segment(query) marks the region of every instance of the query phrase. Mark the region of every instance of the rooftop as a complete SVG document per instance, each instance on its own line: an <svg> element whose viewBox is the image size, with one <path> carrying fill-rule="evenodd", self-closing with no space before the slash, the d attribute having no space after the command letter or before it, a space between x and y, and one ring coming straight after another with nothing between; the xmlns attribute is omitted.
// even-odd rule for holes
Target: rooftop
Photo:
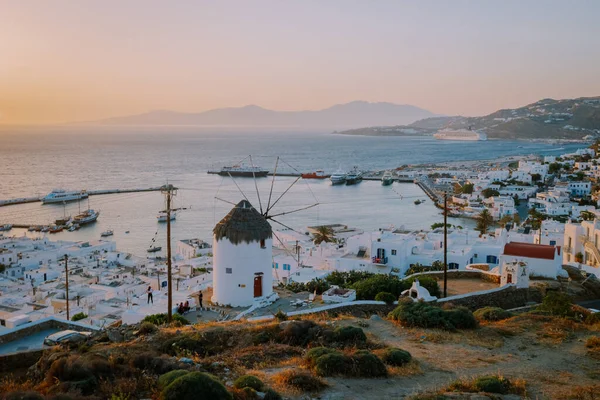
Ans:
<svg viewBox="0 0 600 400"><path fill-rule="evenodd" d="M557 248L560 249L559 247L548 245L537 244L517 242L510 242L505 245L503 254L505 255L518 256L530 258L546 259L550 260L554 260L555 256L555 252Z"/></svg>

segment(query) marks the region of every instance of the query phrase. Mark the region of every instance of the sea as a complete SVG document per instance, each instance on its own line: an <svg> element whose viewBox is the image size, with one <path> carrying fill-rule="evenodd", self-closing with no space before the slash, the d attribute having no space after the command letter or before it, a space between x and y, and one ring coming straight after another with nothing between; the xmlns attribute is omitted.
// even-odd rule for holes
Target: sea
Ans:
<svg viewBox="0 0 600 400"><path fill-rule="evenodd" d="M377 181L366 181L350 186L332 186L328 180L306 180L283 176L260 178L232 178L209 174L209 170L245 162L283 173L304 172L322 169L329 173L339 169L348 170L354 166L364 170L392 169L404 165L466 160L486 160L503 156L564 154L586 146L582 144L557 144L517 141L452 142L421 136L355 136L318 132L279 132L275 130L247 130L216 128L165 128L161 129L121 128L109 129L70 127L65 129L5 130L0 133L0 199L6 199L44 195L56 188L86 190L149 188L171 183L178 188L172 204L180 209L172 225L172 244L181 239L196 238L211 241L213 227L239 201L246 198L258 209L270 206L274 229L292 229L305 234L307 227L322 224L341 224L365 230L393 227L415 230L429 228L433 223L442 221L441 213L418 187L411 183L397 183L384 187ZM0 224L48 224L66 215L75 215L89 206L101 212L97 222L74 232L65 231L48 235L54 240L87 241L99 239L102 232L110 229L120 250L144 257L153 239L166 250L166 224L157 222L157 213L165 207L165 196L159 192L134 193L90 196L89 201L48 205L33 203L0 207ZM3 235L42 235L22 229L13 229ZM472 226L474 221L450 218L450 224ZM426 200L417 206L416 199Z"/></svg>

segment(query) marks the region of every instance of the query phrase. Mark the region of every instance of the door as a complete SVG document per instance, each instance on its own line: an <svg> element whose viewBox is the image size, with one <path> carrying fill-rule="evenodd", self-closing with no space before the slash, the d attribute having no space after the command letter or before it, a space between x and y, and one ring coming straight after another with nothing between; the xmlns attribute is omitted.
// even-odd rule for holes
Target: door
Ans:
<svg viewBox="0 0 600 400"><path fill-rule="evenodd" d="M512 280L512 274L508 273L510 274L507 274L507 284L509 284L513 283Z"/></svg>
<svg viewBox="0 0 600 400"><path fill-rule="evenodd" d="M262 297L262 275L258 275L260 276L255 276L254 281L254 297Z"/></svg>

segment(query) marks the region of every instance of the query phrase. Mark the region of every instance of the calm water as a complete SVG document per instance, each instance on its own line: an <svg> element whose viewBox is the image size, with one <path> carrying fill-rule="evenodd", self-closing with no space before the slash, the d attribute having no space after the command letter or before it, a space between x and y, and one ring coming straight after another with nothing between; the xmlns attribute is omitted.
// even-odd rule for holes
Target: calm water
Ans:
<svg viewBox="0 0 600 400"><path fill-rule="evenodd" d="M394 168L400 165L458 160L487 159L500 156L526 154L559 154L578 148L583 145L555 145L509 141L469 142L441 142L428 137L369 137L334 135L323 133L253 133L178 130L173 132L88 132L84 134L53 132L45 134L27 132L0 133L0 199L23 197L45 194L55 188L86 189L109 189L159 186L168 181L181 188L175 199L175 207L184 207L173 224L173 239L199 237L209 241L213 225L228 212L232 205L214 199L218 197L234 203L244 198L231 179L207 174L207 170L236 163L251 153L255 164L273 169L277 155L281 158L278 170L286 172L322 169L331 172L339 167L348 169L354 165L366 170ZM429 199L421 205L415 205L413 200L427 198L414 184L397 184L384 188L377 182L366 181L354 186L331 186L328 181L300 180L276 205L273 212L283 212L317 203L321 205L305 211L277 218L280 222L302 231L306 226L322 223L341 223L366 229L390 226L425 229L442 218ZM155 233L164 244L166 225L156 223L156 213L164 207L164 198L157 192L91 196L90 207L101 210L101 215L97 223L75 232L63 232L50 236L57 239L84 240L99 238L102 231L112 229L119 248L143 256ZM0 208L0 223L25 223L46 224L66 213L71 216L78 212L78 203L71 203L66 206L34 203ZM253 179L235 179L254 206L259 205ZM296 178L278 177L274 183L273 199L277 198ZM266 204L272 178L258 179L258 189L262 201ZM468 225L469 221L457 221L457 224ZM23 230L14 230L10 233L23 234Z"/></svg>

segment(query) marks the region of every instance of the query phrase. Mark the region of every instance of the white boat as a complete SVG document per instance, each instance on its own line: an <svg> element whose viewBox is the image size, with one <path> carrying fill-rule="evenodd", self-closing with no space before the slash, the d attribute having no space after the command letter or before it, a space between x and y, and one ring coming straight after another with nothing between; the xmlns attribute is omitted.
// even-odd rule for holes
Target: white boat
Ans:
<svg viewBox="0 0 600 400"><path fill-rule="evenodd" d="M157 216L157 221L160 222L166 222L167 220L167 214L166 210L160 210ZM170 220L176 220L176 211L172 210L171 209L170 216Z"/></svg>
<svg viewBox="0 0 600 400"><path fill-rule="evenodd" d="M356 165L351 171L347 173L346 178L346 184L348 185L352 185L361 182L363 178L362 175L362 171L361 173Z"/></svg>
<svg viewBox="0 0 600 400"><path fill-rule="evenodd" d="M72 224L68 229L68 231L72 232L77 230L81 228L80 227L78 224Z"/></svg>
<svg viewBox="0 0 600 400"><path fill-rule="evenodd" d="M109 230L111 229L108 230L101 233L101 237L105 237L112 236L114 234L113 230Z"/></svg>
<svg viewBox="0 0 600 400"><path fill-rule="evenodd" d="M346 173L340 170L338 170L332 174L330 178L332 185L338 185L345 184L347 178Z"/></svg>
<svg viewBox="0 0 600 400"><path fill-rule="evenodd" d="M43 204L56 203L60 203L80 200L88 197L88 193L84 190L78 191L69 191L62 189L54 189L53 191L44 197L42 199Z"/></svg>
<svg viewBox="0 0 600 400"><path fill-rule="evenodd" d="M385 172L382 177L381 180L383 186L388 186L393 184L394 179L392 173L389 171L385 171Z"/></svg>
<svg viewBox="0 0 600 400"><path fill-rule="evenodd" d="M249 166L241 164L240 165L228 166L224 166L218 171L208 171L211 173L215 173L222 176L243 177L266 177L269 171L262 168L258 166Z"/></svg>
<svg viewBox="0 0 600 400"><path fill-rule="evenodd" d="M439 131L433 135L436 139L441 140L464 141L487 141L487 134L475 131L470 127L467 129L444 129Z"/></svg>

